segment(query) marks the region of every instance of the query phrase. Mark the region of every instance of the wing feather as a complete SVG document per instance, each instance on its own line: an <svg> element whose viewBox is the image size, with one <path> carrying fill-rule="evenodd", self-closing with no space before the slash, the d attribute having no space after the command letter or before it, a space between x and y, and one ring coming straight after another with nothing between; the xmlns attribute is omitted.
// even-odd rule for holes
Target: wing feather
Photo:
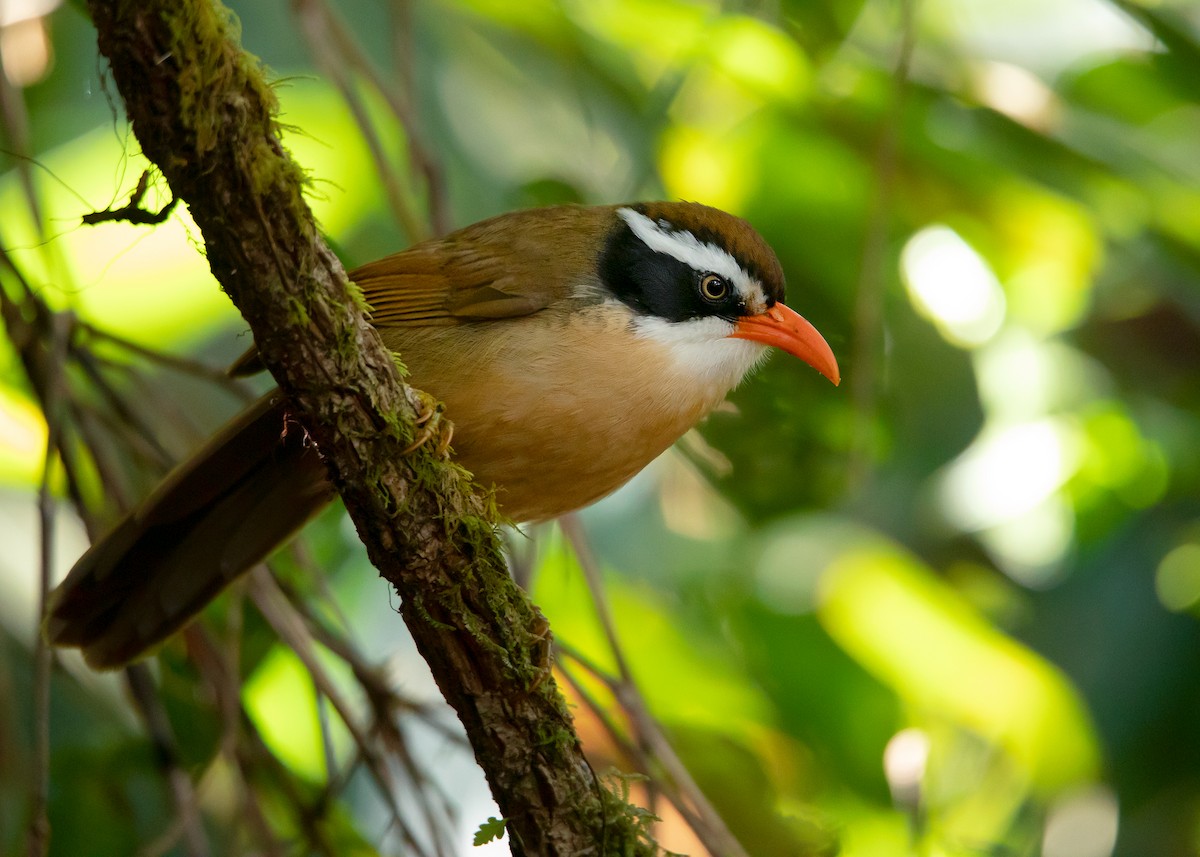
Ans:
<svg viewBox="0 0 1200 857"><path fill-rule="evenodd" d="M593 270L601 238L613 220L613 207L564 206L507 213L364 265L349 273L371 308L372 323L382 330L390 328L444 326L481 321L519 318L539 312L555 302L572 297L581 272ZM231 375L248 374L263 368L254 348L235 363ZM527 271L540 271L541 277L531 278Z"/></svg>

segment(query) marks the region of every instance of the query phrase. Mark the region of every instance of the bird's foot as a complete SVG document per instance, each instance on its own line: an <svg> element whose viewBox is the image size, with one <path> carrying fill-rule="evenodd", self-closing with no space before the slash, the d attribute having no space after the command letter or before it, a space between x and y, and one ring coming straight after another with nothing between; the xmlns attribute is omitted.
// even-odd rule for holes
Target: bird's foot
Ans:
<svg viewBox="0 0 1200 857"><path fill-rule="evenodd" d="M433 452L436 457L445 457L449 449L454 430L452 422L443 416L443 406L433 398L422 393L420 397L421 410L414 421L418 431L412 442L401 453L407 455L417 450L436 437L437 442Z"/></svg>
<svg viewBox="0 0 1200 857"><path fill-rule="evenodd" d="M441 404L433 397L421 391L414 391L420 407L420 409L413 423L418 427L423 426L436 416L441 411Z"/></svg>

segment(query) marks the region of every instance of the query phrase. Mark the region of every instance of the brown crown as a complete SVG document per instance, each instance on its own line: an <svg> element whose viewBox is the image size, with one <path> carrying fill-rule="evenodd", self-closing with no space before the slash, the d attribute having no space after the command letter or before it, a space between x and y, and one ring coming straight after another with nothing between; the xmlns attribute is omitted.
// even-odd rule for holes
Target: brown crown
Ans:
<svg viewBox="0 0 1200 857"><path fill-rule="evenodd" d="M718 246L730 253L743 269L761 283L767 297L773 301L783 302L785 295L785 281L782 268L773 250L748 222L718 209L692 202L653 202L630 206L655 221L666 220L675 229L688 231L700 241Z"/></svg>

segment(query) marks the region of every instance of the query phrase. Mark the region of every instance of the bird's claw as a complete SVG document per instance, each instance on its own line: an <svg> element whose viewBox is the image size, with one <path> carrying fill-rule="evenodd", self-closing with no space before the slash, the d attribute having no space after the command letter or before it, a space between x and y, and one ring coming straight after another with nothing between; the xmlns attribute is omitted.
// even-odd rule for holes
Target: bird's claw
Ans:
<svg viewBox="0 0 1200 857"><path fill-rule="evenodd" d="M442 458L447 456L454 433L454 424L449 420L442 420L440 435L435 451L436 457Z"/></svg>
<svg viewBox="0 0 1200 857"><path fill-rule="evenodd" d="M418 400L422 408L414 420L414 425L419 427L423 426L431 420L439 412L440 408L439 403L431 397L424 394L418 394Z"/></svg>
<svg viewBox="0 0 1200 857"><path fill-rule="evenodd" d="M402 455L407 455L422 447L436 436L438 441L433 453L439 458L445 457L448 452L453 435L453 423L442 416L442 405L429 398L422 396L421 401L423 408L414 421L414 425L420 429L411 443L402 451Z"/></svg>

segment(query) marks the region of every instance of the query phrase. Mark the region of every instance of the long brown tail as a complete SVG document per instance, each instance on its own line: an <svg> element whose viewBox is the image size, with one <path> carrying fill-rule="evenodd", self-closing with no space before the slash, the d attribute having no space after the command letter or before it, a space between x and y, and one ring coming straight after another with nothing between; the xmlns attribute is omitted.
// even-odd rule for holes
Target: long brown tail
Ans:
<svg viewBox="0 0 1200 857"><path fill-rule="evenodd" d="M260 561L319 510L334 496L321 459L301 428L286 425L282 395L274 391L229 423L196 454L176 468L146 501L85 553L53 595L44 630L49 641L55 645L79 647L93 669L112 669L128 663L179 629L235 578Z"/></svg>

